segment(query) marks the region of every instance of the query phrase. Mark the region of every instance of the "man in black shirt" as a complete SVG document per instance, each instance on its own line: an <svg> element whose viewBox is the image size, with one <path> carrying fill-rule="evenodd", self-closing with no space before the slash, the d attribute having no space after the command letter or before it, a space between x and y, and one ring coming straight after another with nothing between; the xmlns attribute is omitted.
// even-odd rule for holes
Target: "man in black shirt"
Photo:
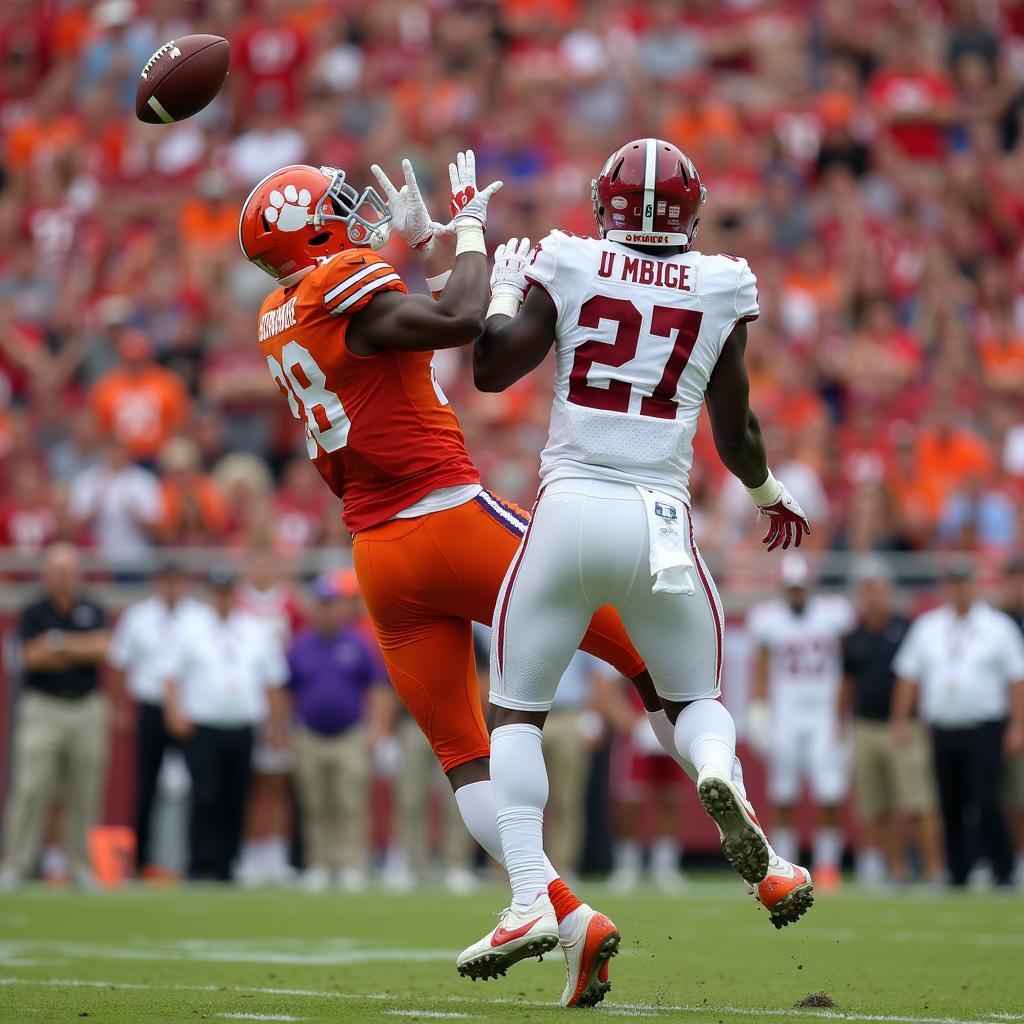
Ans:
<svg viewBox="0 0 1024 1024"><path fill-rule="evenodd" d="M895 814L902 813L913 821L927 877L938 880L942 871L933 774L926 733L916 722L905 745L895 745L891 734L890 715L895 679L891 663L910 625L907 619L893 611L888 568L880 558L868 557L857 567L859 624L844 640L844 709L852 715L854 775L858 812L864 832L864 842L858 858L859 873L865 882L881 882L887 873L891 880L904 881L907 874L903 843Z"/></svg>
<svg viewBox="0 0 1024 1024"><path fill-rule="evenodd" d="M108 639L105 610L82 596L80 562L74 546L56 543L46 553L43 571L44 597L22 611L19 628L24 674L13 730L12 787L4 821L4 856L0 874L0 888L13 888L30 873L37 858L51 802L60 787L65 799L65 836L74 881L84 888L92 885L87 836L98 817L107 751L106 706L100 691L100 667L105 657Z"/></svg>
<svg viewBox="0 0 1024 1024"><path fill-rule="evenodd" d="M1008 794L1010 816L1016 851L1016 876L1018 885L1024 884L1024 754L1008 759L1007 766L1006 790ZM1024 555L1017 555L1006 567L1004 577L1002 608L1016 623L1024 633Z"/></svg>

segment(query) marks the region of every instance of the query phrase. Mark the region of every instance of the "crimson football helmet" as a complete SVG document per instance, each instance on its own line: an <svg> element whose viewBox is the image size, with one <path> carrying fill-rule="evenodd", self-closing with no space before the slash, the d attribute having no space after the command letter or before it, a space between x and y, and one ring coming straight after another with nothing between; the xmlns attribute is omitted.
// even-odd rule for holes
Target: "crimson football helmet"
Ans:
<svg viewBox="0 0 1024 1024"><path fill-rule="evenodd" d="M691 247L696 236L700 214L707 193L692 162L676 146L654 137L629 142L611 155L592 185L591 193L600 236L616 242L638 245Z"/></svg>
<svg viewBox="0 0 1024 1024"><path fill-rule="evenodd" d="M389 238L391 215L384 201L372 186L359 192L345 180L345 171L335 168L291 165L273 172L258 183L243 204L239 222L239 243L244 257L258 266L284 286L290 285L319 262L343 249L356 247L381 248Z"/></svg>

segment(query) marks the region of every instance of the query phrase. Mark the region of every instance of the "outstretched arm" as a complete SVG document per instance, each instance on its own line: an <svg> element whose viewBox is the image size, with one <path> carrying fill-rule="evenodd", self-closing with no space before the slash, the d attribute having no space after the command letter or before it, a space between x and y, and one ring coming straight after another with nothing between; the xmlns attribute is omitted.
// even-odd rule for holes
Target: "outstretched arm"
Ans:
<svg viewBox="0 0 1024 1024"><path fill-rule="evenodd" d="M706 398L717 451L724 465L741 480L756 505L770 520L769 531L763 539L770 551L781 545L785 549L792 545L799 546L804 535L810 533L809 523L802 509L785 487L776 480L769 469L759 421L749 405L749 381L744 360L747 335L747 323L738 321L723 348L709 382Z"/></svg>
<svg viewBox="0 0 1024 1024"><path fill-rule="evenodd" d="M557 310L549 294L541 288L531 288L528 293L525 272L530 253L530 240L513 238L496 248L490 281L491 299L483 331L474 346L474 379L478 389L487 392L502 392L537 367L554 344L556 336Z"/></svg>
<svg viewBox="0 0 1024 1024"><path fill-rule="evenodd" d="M441 296L437 301L426 295L409 295L395 291L379 292L352 320L345 338L350 350L359 355L372 355L383 349L400 349L410 351L424 351L462 346L471 343L481 329L488 295L488 276L486 256L483 250L483 231L477 227L460 229L460 241L471 232L479 239L479 249L464 250L457 255L454 267Z"/></svg>
<svg viewBox="0 0 1024 1024"><path fill-rule="evenodd" d="M555 340L556 309L549 295L543 289L534 287L528 291L523 306L515 316L496 314L487 318L483 331L474 344L474 378L477 389L486 392L504 391L538 366L550 350Z"/></svg>
<svg viewBox="0 0 1024 1024"><path fill-rule="evenodd" d="M456 235L455 264L449 276L442 274L431 279L432 289L441 293L437 301L425 296L404 294L396 291L379 292L352 320L345 338L350 350L359 355L372 355L384 349L426 351L469 344L480 331L488 293L487 261L483 235L489 198L503 186L499 181L478 192L474 155L472 150L458 154L456 163L450 164L452 227ZM403 161L406 184L399 193L376 164L373 170L387 196L396 232L426 258L428 272L438 273L429 263L435 235L449 230L431 220L422 201L411 164Z"/></svg>

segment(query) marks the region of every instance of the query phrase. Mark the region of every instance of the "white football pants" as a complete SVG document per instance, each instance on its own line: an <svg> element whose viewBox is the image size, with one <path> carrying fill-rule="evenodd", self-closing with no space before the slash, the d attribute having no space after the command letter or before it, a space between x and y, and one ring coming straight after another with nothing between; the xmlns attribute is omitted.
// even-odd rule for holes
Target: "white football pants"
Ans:
<svg viewBox="0 0 1024 1024"><path fill-rule="evenodd" d="M689 518L683 525L692 560L696 593L690 596L652 592L646 505L633 485L581 478L554 482L544 487L523 542L507 573L496 607L491 647L490 700L495 705L523 711L549 711L559 681L597 609L610 604L618 610L629 636L648 668L660 697L678 702L719 696L724 616L714 583L693 542Z"/></svg>

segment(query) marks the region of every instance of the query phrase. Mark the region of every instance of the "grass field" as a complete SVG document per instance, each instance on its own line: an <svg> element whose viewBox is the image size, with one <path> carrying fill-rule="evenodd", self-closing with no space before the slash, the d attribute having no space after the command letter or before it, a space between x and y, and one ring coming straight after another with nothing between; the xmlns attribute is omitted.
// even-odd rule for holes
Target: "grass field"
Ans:
<svg viewBox="0 0 1024 1024"><path fill-rule="evenodd" d="M506 891L493 887L459 900L435 890L411 895L312 896L283 890L251 892L216 889L134 890L102 895L81 895L32 887L0 899L0 1020L24 1022L136 1022L252 1020L387 1023L398 1020L551 1021L565 1017L556 1004L564 980L560 956L521 963L503 980L475 984L457 977L453 960L458 949L483 933L503 905ZM613 965L613 991L594 1016L643 1017L694 1022L809 1021L977 1022L1024 1021L1024 897L914 892L886 895L851 889L818 902L801 924L777 933L736 883L706 880L678 899L648 891L614 899L598 886L584 887L587 895L615 918L623 933L623 950ZM817 991L827 993L837 1004L834 1010L800 1010L794 1004Z"/></svg>

